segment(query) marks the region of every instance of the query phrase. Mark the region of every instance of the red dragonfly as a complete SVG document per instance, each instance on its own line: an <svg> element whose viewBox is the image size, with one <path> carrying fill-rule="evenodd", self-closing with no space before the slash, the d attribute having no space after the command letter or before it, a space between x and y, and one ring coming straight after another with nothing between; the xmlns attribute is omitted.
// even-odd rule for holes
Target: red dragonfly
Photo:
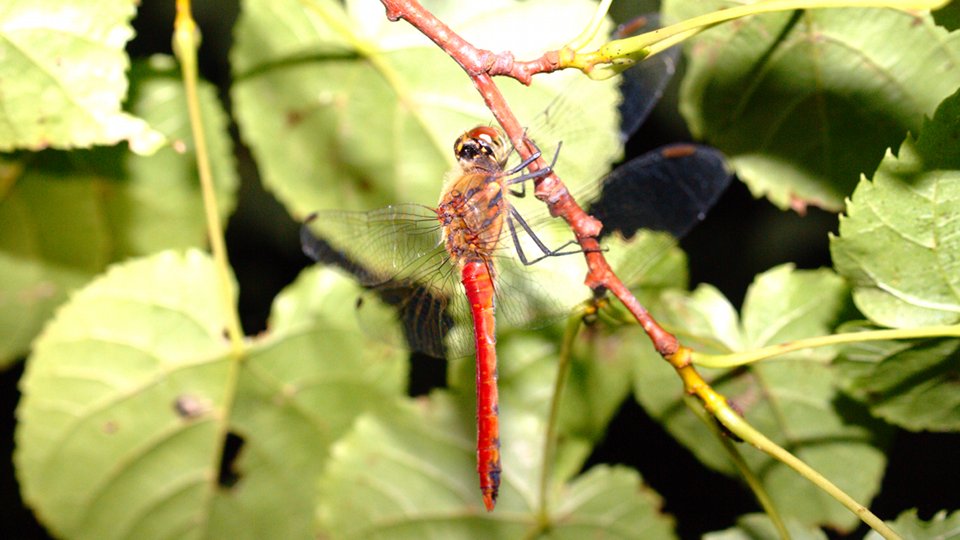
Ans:
<svg viewBox="0 0 960 540"><path fill-rule="evenodd" d="M477 427L477 466L484 505L489 512L495 508L501 473L498 409L495 309L509 321L527 323L531 313L523 293L539 286L521 269L548 257L578 252L571 241L552 249L542 242L504 194L522 194L524 182L548 174L550 168L524 173L526 166L537 156L508 169L507 163L513 148L499 129L481 125L462 134L453 145L458 167L451 173L437 206L397 205L370 212L323 212L310 215L300 234L304 252L315 260L339 265L351 271L364 286L374 289L385 302L395 306L410 347L440 357L450 354L443 340L450 333L455 355L471 344L476 354ZM588 209L605 223L605 233L618 229L628 236L641 227L666 231L680 237L702 218L731 180L722 154L708 147L691 145L676 145L658 149L624 164L603 180L601 195ZM636 98L640 105L621 105L625 135L634 132L651 109L673 71L670 55L642 70L632 70L648 80ZM531 258L524 247L537 250Z"/></svg>
<svg viewBox="0 0 960 540"><path fill-rule="evenodd" d="M460 303L453 310L468 311L474 330L473 340L477 370L477 456L483 502L488 511L493 510L499 489L501 469L498 416L497 361L495 344L494 281L497 272L494 261L503 250L507 231L514 240L518 239L517 225L536 238L503 194L510 186L549 174L550 167L522 174L527 165L539 157L538 153L507 171L506 164L512 152L509 142L498 128L479 126L461 135L453 146L459 169L451 177L436 208L407 205L394 206L368 213L323 213L310 216L303 231L303 245L307 254L319 260L329 258L322 255L314 234L341 252L337 239L352 240L354 251L382 253L386 256L378 273L361 276L365 285L394 290L408 285L402 307L406 317L422 322L424 329L407 336L413 347L435 355L442 355L439 343L450 324L446 322L451 277L458 274L467 302L466 307ZM528 259L519 242L513 243L523 264L532 264L545 257L566 253L549 249L537 240L542 252L536 259ZM464 319L464 313L455 313L454 318Z"/></svg>

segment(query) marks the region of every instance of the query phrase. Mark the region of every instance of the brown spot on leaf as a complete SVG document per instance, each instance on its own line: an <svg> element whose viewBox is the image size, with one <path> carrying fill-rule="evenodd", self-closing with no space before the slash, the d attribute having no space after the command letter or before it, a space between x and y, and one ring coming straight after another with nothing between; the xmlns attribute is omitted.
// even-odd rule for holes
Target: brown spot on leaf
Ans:
<svg viewBox="0 0 960 540"><path fill-rule="evenodd" d="M173 407L178 416L185 419L194 419L209 413L212 409L212 404L207 400L203 398L187 394L184 394L177 397L174 403Z"/></svg>

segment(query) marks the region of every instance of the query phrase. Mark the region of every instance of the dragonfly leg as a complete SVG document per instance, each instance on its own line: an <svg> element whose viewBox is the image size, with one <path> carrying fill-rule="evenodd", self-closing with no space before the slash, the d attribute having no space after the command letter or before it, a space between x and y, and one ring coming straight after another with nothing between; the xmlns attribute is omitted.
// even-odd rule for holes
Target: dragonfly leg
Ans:
<svg viewBox="0 0 960 540"><path fill-rule="evenodd" d="M551 173L558 159L559 153L562 146L562 140L558 145L551 162L547 167L511 178L507 179L505 183L508 187L520 183L520 190L510 189L509 192L513 195L519 197L525 197L526 191L526 181L533 179L540 178ZM509 171L505 172L507 176L516 174L520 172L530 164L541 156L541 152L538 148L531 157L525 160Z"/></svg>
<svg viewBox="0 0 960 540"><path fill-rule="evenodd" d="M519 258L523 264L527 266L532 265L548 257L583 253L584 251L580 248L564 251L568 246L578 243L574 240L568 241L557 248L552 250L545 245L534 232L522 217L516 209L511 206L507 218L507 222L513 242ZM541 252L541 255L533 259L528 259L520 243L514 223L516 222L526 232Z"/></svg>
<svg viewBox="0 0 960 540"><path fill-rule="evenodd" d="M512 168L504 172L505 177L516 174L520 172L533 162L540 158L542 154L540 150L532 140L526 137L526 131L524 130L523 139L533 147L534 151L531 156ZM513 147L513 151L516 151L516 147Z"/></svg>
<svg viewBox="0 0 960 540"><path fill-rule="evenodd" d="M522 140L529 143L535 150L532 156L522 163L505 172L506 175L510 175L515 174L537 159L541 154L539 149L533 141L527 137L527 128L523 128ZM514 145L512 140L508 138L511 148L511 154L517 151L517 147Z"/></svg>

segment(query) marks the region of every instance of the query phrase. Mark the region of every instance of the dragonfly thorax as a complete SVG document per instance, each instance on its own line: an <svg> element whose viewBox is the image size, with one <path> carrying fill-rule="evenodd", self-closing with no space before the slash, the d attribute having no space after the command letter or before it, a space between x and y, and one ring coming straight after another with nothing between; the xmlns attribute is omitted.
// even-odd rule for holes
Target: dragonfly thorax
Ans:
<svg viewBox="0 0 960 540"><path fill-rule="evenodd" d="M462 134L455 142L454 151L458 161L459 170L453 172L438 204L437 214L443 230L443 239L446 249L452 258L458 262L488 260L499 243L507 209L501 182L510 150L505 143L506 139L498 129L487 126L478 126Z"/></svg>
<svg viewBox="0 0 960 540"><path fill-rule="evenodd" d="M468 172L455 179L441 200L437 210L438 218L441 223L445 247L452 258L458 262L488 260L499 244L506 208L498 176L483 172Z"/></svg>

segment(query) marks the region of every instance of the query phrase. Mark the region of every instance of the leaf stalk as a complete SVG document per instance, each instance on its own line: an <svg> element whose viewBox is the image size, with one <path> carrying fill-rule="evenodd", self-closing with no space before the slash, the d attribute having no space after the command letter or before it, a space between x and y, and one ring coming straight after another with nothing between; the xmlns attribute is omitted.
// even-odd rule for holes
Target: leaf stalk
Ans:
<svg viewBox="0 0 960 540"><path fill-rule="evenodd" d="M755 473L751 470L730 437L720 429L717 421L706 413L693 399L688 397L683 401L693 413L704 422L723 447L734 466L746 482L764 511L775 527L781 539L790 540L790 535L777 509L762 483Z"/></svg>
<svg viewBox="0 0 960 540"><path fill-rule="evenodd" d="M889 329L843 333L797 340L743 352L719 355L714 355L696 352L691 353L692 361L701 367L714 368L730 368L745 365L780 355L801 350L836 345L874 341L915 339L945 337L960 337L960 325L947 325L915 328Z"/></svg>
<svg viewBox="0 0 960 540"><path fill-rule="evenodd" d="M790 467L802 476L839 502L856 515L865 523L887 540L901 540L900 536L878 517L867 508L856 501L814 469L792 454L774 443L752 427L737 413L728 405L716 411L715 416L725 427L747 442Z"/></svg>
<svg viewBox="0 0 960 540"><path fill-rule="evenodd" d="M547 493L552 464L557 444L558 423L562 392L569 377L573 346L576 337L585 316L596 311L596 307L592 303L588 305L581 305L568 317L564 330L559 355L555 382L551 398L544 439L539 490L538 513L538 522L543 526L549 523L549 510Z"/></svg>
<svg viewBox="0 0 960 540"><path fill-rule="evenodd" d="M196 157L202 192L208 235L217 272L223 311L226 321L226 332L230 342L232 355L237 359L243 354L243 334L235 301L234 283L231 275L210 163L197 87L198 75L197 52L201 35L191 13L189 0L177 0L177 12L174 25L173 48L181 66L191 128L196 150Z"/></svg>
<svg viewBox="0 0 960 540"><path fill-rule="evenodd" d="M801 460L766 437L754 428L736 411L732 408L724 397L715 391L692 368L692 352L689 348L681 346L677 352L668 359L681 376L686 392L699 398L705 409L727 429L741 439L788 466L846 507L868 525L888 540L900 540L899 536L866 507L860 504L815 470Z"/></svg>

